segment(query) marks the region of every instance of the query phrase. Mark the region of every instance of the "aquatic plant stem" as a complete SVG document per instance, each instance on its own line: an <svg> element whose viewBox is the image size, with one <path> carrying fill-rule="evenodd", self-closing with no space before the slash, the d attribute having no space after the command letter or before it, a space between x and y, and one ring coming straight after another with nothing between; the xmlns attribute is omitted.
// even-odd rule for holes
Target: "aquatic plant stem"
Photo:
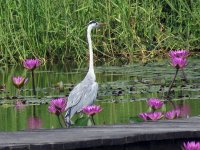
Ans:
<svg viewBox="0 0 200 150"><path fill-rule="evenodd" d="M59 116L61 115L56 115L59 123L61 128L62 126L63 128L61 121L60 122L60 117Z"/></svg>
<svg viewBox="0 0 200 150"><path fill-rule="evenodd" d="M171 89L175 80L179 70L179 68L176 68L176 71L173 79L170 85L168 91L167 96L168 98L171 91Z"/></svg>
<svg viewBox="0 0 200 150"><path fill-rule="evenodd" d="M36 95L35 85L34 76L34 70L31 70L32 76L32 83L33 93L35 97Z"/></svg>
<svg viewBox="0 0 200 150"><path fill-rule="evenodd" d="M33 105L33 117L36 117L36 105Z"/></svg>
<svg viewBox="0 0 200 150"><path fill-rule="evenodd" d="M17 89L17 93L16 97L19 97L20 95L20 89L21 88Z"/></svg>
<svg viewBox="0 0 200 150"><path fill-rule="evenodd" d="M91 120L93 124L94 126L95 124L95 122L93 116L95 115L91 115Z"/></svg>
<svg viewBox="0 0 200 150"><path fill-rule="evenodd" d="M67 127L66 122L65 124L65 120L63 114L61 114L61 117L63 121L65 126Z"/></svg>
<svg viewBox="0 0 200 150"><path fill-rule="evenodd" d="M157 110L153 107L151 112L155 112Z"/></svg>
<svg viewBox="0 0 200 150"><path fill-rule="evenodd" d="M188 83L188 80L183 69L181 69L184 81Z"/></svg>
<svg viewBox="0 0 200 150"><path fill-rule="evenodd" d="M171 89L175 80L179 70L179 68L176 68L176 71L173 79L170 85L168 90L167 97L168 101L172 104L173 108L176 109L176 107L175 103L171 100L169 96L171 91Z"/></svg>

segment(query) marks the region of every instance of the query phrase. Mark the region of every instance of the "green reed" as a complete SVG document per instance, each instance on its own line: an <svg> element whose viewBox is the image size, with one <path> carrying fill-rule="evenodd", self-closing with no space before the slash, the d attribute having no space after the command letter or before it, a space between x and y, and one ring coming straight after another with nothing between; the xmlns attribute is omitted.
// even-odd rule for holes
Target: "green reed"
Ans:
<svg viewBox="0 0 200 150"><path fill-rule="evenodd" d="M93 41L95 48L95 56L104 57L114 58L114 56L119 55L127 57L127 55L141 54L145 51L161 50L180 49L187 49L192 50L200 48L199 44L200 36L199 38L200 6L200 1L188 0L128 0L124 1L118 0L108 0L104 1L98 0L95 1L91 0L78 1L70 0L14 0L1 0L0 19L0 57L1 63L18 63L19 61L28 57L36 57L43 58L49 61L56 61L65 62L66 59L72 59L77 61L81 61L86 58L87 49L86 36L86 27L88 22L93 19L108 23L107 27L96 31L93 35Z"/></svg>

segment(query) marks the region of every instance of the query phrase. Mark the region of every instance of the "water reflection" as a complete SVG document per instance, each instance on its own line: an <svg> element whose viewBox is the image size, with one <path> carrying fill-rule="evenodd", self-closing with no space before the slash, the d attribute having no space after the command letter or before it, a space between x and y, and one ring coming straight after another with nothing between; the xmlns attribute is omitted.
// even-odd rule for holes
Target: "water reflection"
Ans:
<svg viewBox="0 0 200 150"><path fill-rule="evenodd" d="M74 85L82 80L87 70L86 64L80 67L74 66L69 64L68 66L59 65L49 66L43 66L35 70L35 79L37 95L36 98L33 96L31 83L28 83L21 89L20 96L16 97L16 90L12 83L11 77L19 75L29 77L31 77L31 74L19 66L15 66L1 69L1 73L0 90L0 116L1 122L0 127L0 131L13 131L27 129L28 127L28 118L38 118L42 120L36 122L40 125L34 125L31 127L52 128L59 128L60 126L56 116L49 113L47 108L50 100L54 98L67 96ZM98 66L95 68L98 84L99 82L99 90L96 104L101 105L103 111L95 116L95 122L98 124L107 124L126 123L136 116L140 113L148 110L146 103L147 98L156 97L161 99L165 96L174 73L174 69L165 61L157 63L149 63L144 66L140 64L133 64L122 66ZM200 92L200 75L199 77L200 68L198 59L189 59L189 64L185 70L189 83L184 82L180 76L177 78L175 86L173 89L173 99L177 101L178 104L187 104L191 108L184 108L192 113L190 115L199 115L200 113L199 106ZM170 104L162 108L162 111L170 110Z"/></svg>
<svg viewBox="0 0 200 150"><path fill-rule="evenodd" d="M14 107L6 105L2 105L0 109L0 114L1 120L0 131L12 131L28 129L43 128L60 128L61 126L56 115L52 114L48 112L48 104L45 104L41 105L27 105L22 109L20 111ZM99 113L94 116L95 122L97 125L104 124L114 124L123 123L134 122L139 113L143 112L148 111L148 108L146 104L146 101L137 101L131 102L131 101L116 103L103 101L99 101L95 103L103 108L102 112ZM176 103L179 105L184 104L185 108L183 108L185 111L187 115L189 110L191 112L191 116L198 115L200 114L199 108L200 102L199 100L178 100ZM168 111L172 109L171 105L167 105L163 107L162 107L161 111L163 112ZM74 121L79 116L78 115L74 117ZM189 117L184 115L183 113L183 117Z"/></svg>

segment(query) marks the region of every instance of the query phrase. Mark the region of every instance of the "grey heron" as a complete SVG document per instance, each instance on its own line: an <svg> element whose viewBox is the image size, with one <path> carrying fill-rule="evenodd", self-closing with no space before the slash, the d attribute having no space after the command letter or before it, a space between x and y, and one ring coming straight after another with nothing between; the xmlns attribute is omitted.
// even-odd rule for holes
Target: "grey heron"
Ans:
<svg viewBox="0 0 200 150"><path fill-rule="evenodd" d="M89 49L89 69L85 77L80 83L76 85L72 91L70 93L68 97L68 100L66 108L65 107L66 112L65 117L66 125L69 127L71 124L71 119L75 113L82 111L82 108L86 106L92 105L96 99L98 88L98 84L96 81L96 77L94 72L93 53L92 45L91 34L92 29L97 28L106 24L102 23L99 23L95 21L90 21L87 28L87 37Z"/></svg>

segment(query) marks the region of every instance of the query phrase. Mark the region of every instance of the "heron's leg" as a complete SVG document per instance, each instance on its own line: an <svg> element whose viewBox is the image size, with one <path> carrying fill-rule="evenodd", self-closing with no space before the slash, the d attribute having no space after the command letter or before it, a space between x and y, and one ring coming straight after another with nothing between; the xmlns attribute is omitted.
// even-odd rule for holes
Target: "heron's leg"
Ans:
<svg viewBox="0 0 200 150"><path fill-rule="evenodd" d="M70 127L71 125L71 119L70 121L71 117L71 109L70 107L67 111L66 115L65 116L65 122L67 127Z"/></svg>

